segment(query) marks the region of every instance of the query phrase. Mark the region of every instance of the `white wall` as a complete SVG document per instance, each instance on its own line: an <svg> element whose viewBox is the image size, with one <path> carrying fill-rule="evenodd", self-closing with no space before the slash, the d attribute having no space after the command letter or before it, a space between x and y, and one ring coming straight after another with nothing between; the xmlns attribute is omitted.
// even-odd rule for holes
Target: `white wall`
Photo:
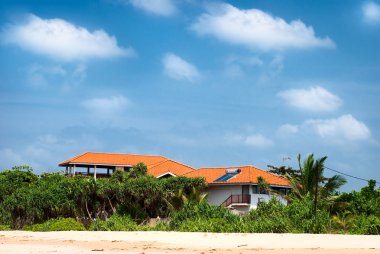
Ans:
<svg viewBox="0 0 380 254"><path fill-rule="evenodd" d="M229 185L227 186L209 186L206 191L208 194L208 202L211 204L217 205L221 205L225 200L233 194L236 195L241 195L242 193L242 187L238 185Z"/></svg>
<svg viewBox="0 0 380 254"><path fill-rule="evenodd" d="M225 186L209 186L206 191L208 194L208 202L211 204L216 205L220 205L231 195L242 195L242 186L240 185L229 185ZM251 202L250 209L256 209L257 207L259 198L262 198L262 201L268 202L271 198L273 196L277 198L282 204L287 205L287 200L278 195L260 194L253 194L252 191L252 186L250 186L249 194L251 195Z"/></svg>

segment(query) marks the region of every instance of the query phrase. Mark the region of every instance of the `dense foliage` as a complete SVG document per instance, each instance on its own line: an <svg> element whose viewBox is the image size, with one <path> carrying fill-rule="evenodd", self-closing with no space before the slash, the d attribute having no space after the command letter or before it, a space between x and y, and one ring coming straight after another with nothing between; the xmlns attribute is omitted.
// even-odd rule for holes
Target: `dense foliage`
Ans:
<svg viewBox="0 0 380 254"><path fill-rule="evenodd" d="M73 218L88 226L95 220L106 220L115 213L127 214L133 218L136 222L140 222L149 217L167 217L169 212L166 200L170 200L180 189L189 194L193 188L202 189L206 186L202 178L193 179L182 177L159 179L147 175L143 172L137 170L132 173L117 172L109 179L104 178L95 180L90 177L77 176L73 177L67 177L59 173L43 174L39 176L33 174L31 169L23 170L19 168L12 169L0 172L0 224L10 225L14 229L19 229L25 226L44 222L51 219L62 218Z"/></svg>
<svg viewBox="0 0 380 254"><path fill-rule="evenodd" d="M243 216L237 215L225 208L207 203L207 196L201 191L206 187L203 178L190 179L183 177L177 177L158 179L147 175L145 165L139 163L131 172L116 172L109 178L95 179L83 176L67 177L59 173L35 175L30 167L24 166L0 172L0 230L19 229L38 231L81 230L121 231L148 230L203 232L226 232L319 233L380 234L380 188L376 189L376 182L372 180L359 191L337 195L337 192L323 192L324 188L329 180L320 175L320 179L325 179L325 183L321 182L318 191L319 200L316 213L314 213L314 193L312 187L307 191L303 190L302 195L295 193L291 194L291 202L286 207L277 200L275 192L270 192L273 198L268 202L259 204L258 208ZM260 179L261 187L266 189L265 179ZM294 174L294 178L301 179L302 172ZM309 161L311 166L316 164Z"/></svg>

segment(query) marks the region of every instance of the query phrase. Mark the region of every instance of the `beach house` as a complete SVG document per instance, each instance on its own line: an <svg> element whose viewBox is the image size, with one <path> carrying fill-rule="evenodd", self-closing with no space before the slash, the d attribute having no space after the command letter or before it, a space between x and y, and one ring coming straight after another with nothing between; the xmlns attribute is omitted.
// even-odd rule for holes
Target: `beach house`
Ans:
<svg viewBox="0 0 380 254"><path fill-rule="evenodd" d="M210 168L202 168L196 169L162 156L126 154L87 152L64 161L58 165L65 168L65 174L70 175L82 175L96 177L108 177L117 170L124 171L128 171L136 164L142 162L147 166L148 174L158 178L182 176L189 177L203 177L209 186L205 190L208 194L208 202L217 205L221 205L227 208L243 213L255 208L260 202L269 200L273 194L284 204L287 204L286 198L282 198L287 195L291 189L288 181L282 177L273 174L253 166L241 166ZM260 188L259 177L265 180L269 188Z"/></svg>

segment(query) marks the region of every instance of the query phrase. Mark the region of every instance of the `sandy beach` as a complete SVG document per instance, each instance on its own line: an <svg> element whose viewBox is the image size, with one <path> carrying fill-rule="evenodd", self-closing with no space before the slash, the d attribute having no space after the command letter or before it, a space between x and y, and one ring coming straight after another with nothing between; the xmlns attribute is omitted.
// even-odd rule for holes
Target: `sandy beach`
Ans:
<svg viewBox="0 0 380 254"><path fill-rule="evenodd" d="M341 254L380 253L380 236L342 235L331 235L323 234L319 235L305 234L255 234L223 233L219 234L213 233L154 232L88 232L84 231L46 232L6 231L0 231L0 252L5 254L24 253L42 254L49 253L68 253L72 254L87 253L200 253L246 253L269 254L286 253L299 254L303 253L310 254L328 253Z"/></svg>

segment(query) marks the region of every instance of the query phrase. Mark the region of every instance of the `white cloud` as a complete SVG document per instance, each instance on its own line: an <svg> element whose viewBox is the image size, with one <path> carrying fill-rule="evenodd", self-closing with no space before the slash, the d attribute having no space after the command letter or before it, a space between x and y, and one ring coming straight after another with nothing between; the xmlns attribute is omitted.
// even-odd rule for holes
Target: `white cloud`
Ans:
<svg viewBox="0 0 380 254"><path fill-rule="evenodd" d="M335 47L334 42L329 38L319 38L315 36L313 28L306 26L301 20L295 20L288 23L281 18L276 17L257 9L242 10L228 4L216 4L208 8L208 12L203 14L191 25L191 29L200 35L211 35L222 41L234 44L246 46L250 48L256 48L264 50L279 50L288 48Z"/></svg>
<svg viewBox="0 0 380 254"><path fill-rule="evenodd" d="M69 65L70 66L56 65L47 65L33 64L27 68L26 73L26 80L28 84L35 88L42 88L50 86L61 87L63 91L67 91L83 82L86 77L86 66L83 64L79 64L75 66Z"/></svg>
<svg viewBox="0 0 380 254"><path fill-rule="evenodd" d="M280 126L278 130L279 131L277 131L280 136L283 136L291 134L295 134L299 132L299 126L297 125L285 124L281 126Z"/></svg>
<svg viewBox="0 0 380 254"><path fill-rule="evenodd" d="M252 68L260 67L265 63L259 57L255 56L243 56L231 55L226 58L225 63L225 72L228 76L233 78L237 77L241 77L245 75L246 71L246 69L252 70Z"/></svg>
<svg viewBox="0 0 380 254"><path fill-rule="evenodd" d="M371 133L369 129L363 122L359 121L349 114L343 115L337 118L329 119L311 119L307 120L300 125L296 125L286 124L281 126L278 130L278 135L285 135L303 133L312 133L316 134L320 137L327 141L331 142L336 141L360 141L367 140L371 137Z"/></svg>
<svg viewBox="0 0 380 254"><path fill-rule="evenodd" d="M363 17L366 22L371 23L380 23L380 5L377 4L373 2L366 2L362 7Z"/></svg>
<svg viewBox="0 0 380 254"><path fill-rule="evenodd" d="M359 140L364 140L368 139L371 135L370 131L364 123L357 120L351 115L343 115L335 119L319 120L309 120L305 122L305 126L312 128L320 137L325 138L341 138L352 141Z"/></svg>
<svg viewBox="0 0 380 254"><path fill-rule="evenodd" d="M234 63L251 66L261 66L265 63L257 56L241 56L231 55L226 58L226 63L229 64L234 64Z"/></svg>
<svg viewBox="0 0 380 254"><path fill-rule="evenodd" d="M25 163L26 162L22 159L21 155L13 151L13 149L9 148L5 148L0 150L0 170L9 169L10 169L14 166L24 165Z"/></svg>
<svg viewBox="0 0 380 254"><path fill-rule="evenodd" d="M168 53L163 57L162 61L164 66L164 70L167 75L172 78L178 80L186 80L193 81L201 76L197 68L183 59L176 55L172 53Z"/></svg>
<svg viewBox="0 0 380 254"><path fill-rule="evenodd" d="M113 114L121 110L130 104L129 100L122 96L111 96L113 97L98 98L94 98L83 101L81 105L87 109L96 113Z"/></svg>
<svg viewBox="0 0 380 254"><path fill-rule="evenodd" d="M267 148L272 146L273 144L272 140L259 133L250 134L250 135L237 134L229 133L224 136L224 140L228 143L234 145L239 145L243 144L249 146L257 148Z"/></svg>
<svg viewBox="0 0 380 254"><path fill-rule="evenodd" d="M139 8L149 13L162 16L168 16L173 15L176 11L176 7L172 0L129 0L130 3L137 8Z"/></svg>
<svg viewBox="0 0 380 254"><path fill-rule="evenodd" d="M284 99L288 105L297 108L308 111L320 112L327 111L333 111L340 107L343 103L341 99L327 90L319 86L315 86L308 89L292 89L283 91L278 94L278 96Z"/></svg>
<svg viewBox="0 0 380 254"><path fill-rule="evenodd" d="M2 31L3 43L14 44L27 51L37 54L45 55L53 58L67 61L78 60L85 60L91 58L108 58L122 56L132 56L135 52L130 48L125 49L118 46L116 38L107 34L102 30L97 30L93 32L89 32L86 28L82 27L76 26L62 19L41 19L40 17L30 14L25 23L7 25Z"/></svg>
<svg viewBox="0 0 380 254"><path fill-rule="evenodd" d="M247 145L259 148L264 148L269 147L273 145L273 143L270 139L266 137L261 134L254 134L246 137L244 141Z"/></svg>
<svg viewBox="0 0 380 254"><path fill-rule="evenodd" d="M263 71L259 78L259 83L265 83L277 77L282 71L284 67L284 62L283 64L284 59L283 56L279 55L276 55L266 67Z"/></svg>

